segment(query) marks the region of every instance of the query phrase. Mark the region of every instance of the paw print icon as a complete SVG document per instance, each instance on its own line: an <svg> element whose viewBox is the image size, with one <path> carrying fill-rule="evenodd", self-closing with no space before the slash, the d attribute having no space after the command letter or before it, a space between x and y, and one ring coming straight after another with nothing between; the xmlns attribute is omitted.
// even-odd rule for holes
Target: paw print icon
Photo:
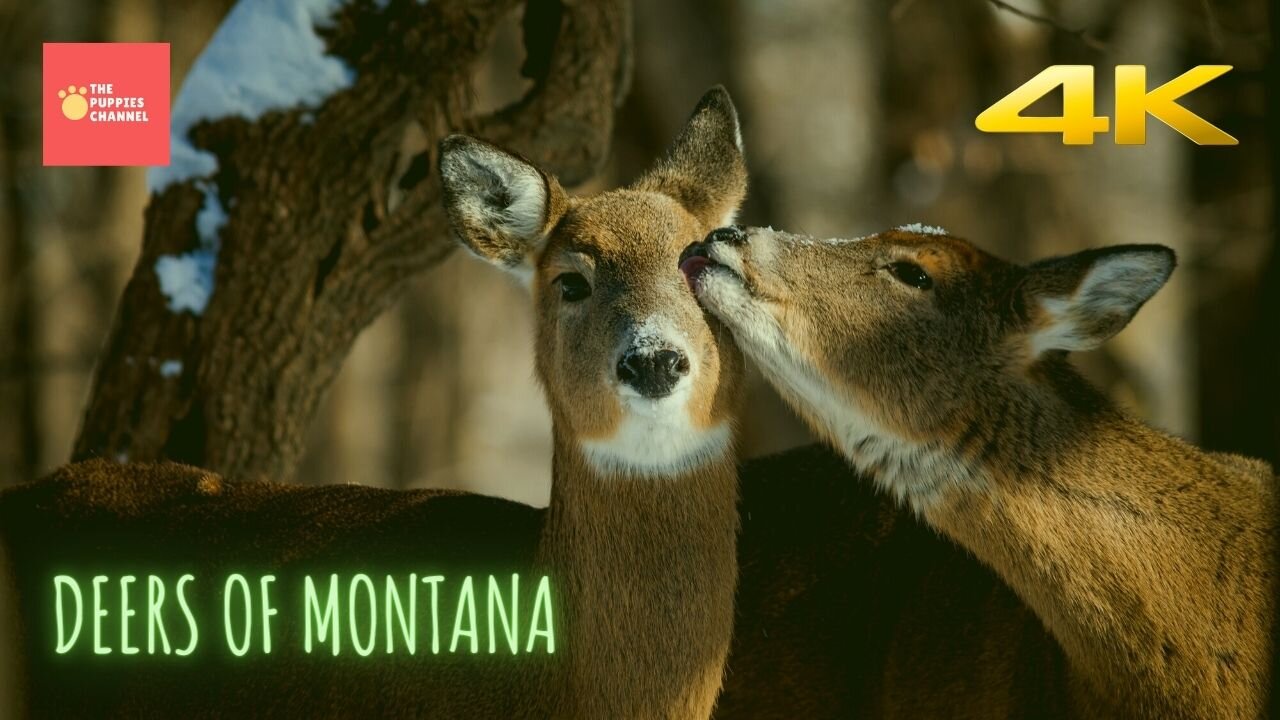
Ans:
<svg viewBox="0 0 1280 720"><path fill-rule="evenodd" d="M59 90L58 97L62 99L61 110L65 117L71 120L79 120L87 114L88 103L85 97L88 88L71 85L65 90Z"/></svg>

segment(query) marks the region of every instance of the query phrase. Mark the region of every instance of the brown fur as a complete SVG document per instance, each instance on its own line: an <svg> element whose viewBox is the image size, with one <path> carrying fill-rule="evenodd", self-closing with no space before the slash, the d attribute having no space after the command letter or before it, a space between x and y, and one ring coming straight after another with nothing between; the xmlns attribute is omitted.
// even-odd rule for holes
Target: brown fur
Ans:
<svg viewBox="0 0 1280 720"><path fill-rule="evenodd" d="M562 695L547 705L551 717L708 718L721 686L733 625L733 593L737 577L735 557L737 476L733 464L719 464L673 478L596 478L570 447L560 446L556 458L556 479L573 478L553 485L552 504L547 513L545 535L538 561L549 568L589 568L561 581L564 609L576 629L565 634L566 653Z"/></svg>
<svg viewBox="0 0 1280 720"><path fill-rule="evenodd" d="M1263 463L1209 454L1130 418L1074 373L1060 348L1092 347L1123 327L1172 270L1172 254L1150 245L1113 248L1019 268L949 236L896 231L855 242L828 242L753 229L740 245L715 244L710 257L723 263L700 282L699 295L802 415L876 482L906 500L930 524L984 560L1026 601L1064 649L1072 668L1074 701L1087 712L1149 717L1255 717L1261 715L1271 677L1269 646L1274 601L1275 477ZM895 278L891 263L912 262L929 272L933 286L920 290Z"/></svg>

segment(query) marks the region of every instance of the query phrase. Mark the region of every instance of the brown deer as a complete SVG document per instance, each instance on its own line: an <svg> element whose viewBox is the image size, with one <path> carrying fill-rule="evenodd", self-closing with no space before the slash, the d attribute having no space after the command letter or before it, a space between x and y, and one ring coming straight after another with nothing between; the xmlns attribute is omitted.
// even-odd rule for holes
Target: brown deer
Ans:
<svg viewBox="0 0 1280 720"><path fill-rule="evenodd" d="M707 93L667 155L630 186L591 197L569 197L554 178L512 153L461 135L443 140L439 163L447 214L463 245L481 258L519 275L529 285L535 318L537 370L554 417L553 495L545 513L495 499L438 491L401 492L234 481L178 465L124 465L99 460L65 467L53 477L0 494L0 531L16 580L26 709L35 716L229 714L422 717L705 718L712 712L730 645L736 577L737 489L735 427L741 359L727 333L714 331L677 269L681 249L732 217L745 193L746 177L735 110L723 88ZM199 578L258 568L296 586L299 575L350 571L496 574L531 571L551 578L557 643L553 652L535 656L385 657L373 662L299 655L302 610L281 611L275 651L291 656L234 658L211 647L187 658L55 657L51 645L54 572L117 577L146 567L191 569ZM204 635L218 632L223 604L214 590L190 600Z"/></svg>
<svg viewBox="0 0 1280 720"><path fill-rule="evenodd" d="M704 97L668 155L631 186L588 198L569 198L552 178L520 158L475 140L455 136L443 142L440 166L449 217L462 242L476 255L523 278L531 287L537 321L535 359L553 416L554 458L552 497L537 560L560 580L565 608L577 630L567 637L554 714L584 717L708 717L719 691L733 623L733 592L736 584L737 480L734 438L741 360L726 334L713 332L675 267L682 247L735 213L747 190L737 115L727 93L718 87Z"/></svg>
<svg viewBox="0 0 1280 720"><path fill-rule="evenodd" d="M1261 461L1203 451L1135 420L1084 381L1067 362L1067 352L1094 348L1124 327L1174 270L1174 253L1162 246L1134 245L1090 250L1025 266L1004 262L936 228L914 225L859 240L821 240L765 229L724 228L687 249L681 265L703 305L729 327L740 346L807 422L877 486L906 504L927 523L987 563L1034 611L1067 656L1064 701L1082 716L1257 718L1262 714L1270 681L1270 633L1275 603L1275 474Z"/></svg>

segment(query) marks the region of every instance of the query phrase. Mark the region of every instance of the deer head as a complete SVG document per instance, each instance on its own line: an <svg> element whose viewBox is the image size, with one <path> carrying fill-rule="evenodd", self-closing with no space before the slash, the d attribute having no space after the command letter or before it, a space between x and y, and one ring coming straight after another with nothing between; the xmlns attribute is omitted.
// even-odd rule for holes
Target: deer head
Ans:
<svg viewBox="0 0 1280 720"><path fill-rule="evenodd" d="M682 266L703 304L729 327L745 353L752 358L809 423L881 482L916 501L927 501L938 483L959 482L983 474L984 447L993 427L1020 407L1036 403L1052 413L1061 380L1071 374L1064 358L1067 351L1094 348L1121 329L1168 278L1175 264L1173 251L1159 245L1123 246L1092 250L1023 267L1000 260L936 228L912 226L854 240L821 240L765 229L724 228L686 250Z"/></svg>
<svg viewBox="0 0 1280 720"><path fill-rule="evenodd" d="M722 458L731 447L740 357L726 333L718 333L705 316L677 269L681 249L732 218L747 189L737 116L728 94L718 87L707 93L666 155L631 185L592 197L569 197L552 175L519 156L473 138L454 135L442 142L440 164L446 211L461 242L476 256L516 275L529 287L536 320L536 366L554 417L557 436L571 440L589 464L602 474L667 475Z"/></svg>

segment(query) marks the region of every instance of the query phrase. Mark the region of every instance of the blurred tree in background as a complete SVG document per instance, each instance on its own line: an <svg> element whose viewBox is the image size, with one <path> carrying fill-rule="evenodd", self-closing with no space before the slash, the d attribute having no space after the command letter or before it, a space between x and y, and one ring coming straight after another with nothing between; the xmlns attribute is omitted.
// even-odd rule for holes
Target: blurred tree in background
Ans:
<svg viewBox="0 0 1280 720"><path fill-rule="evenodd" d="M706 86L724 82L742 113L753 187L741 220L819 235L853 236L908 222L935 223L1015 261L1111 243L1160 242L1177 248L1181 266L1173 281L1112 344L1079 360L1089 375L1150 422L1214 448L1280 460L1280 248L1276 234L1279 113L1268 0L1008 0L791 0L640 1L634 4L634 85L618 120L610 166L585 192L628 181L663 149ZM228 0L48 0L39 3L0 0L0 328L0 486L32 478L66 461L77 434L94 366L139 247L147 194L141 168L43 168L40 164L40 41L166 41L172 44L174 95L187 69L231 4ZM532 371L532 329L523 290L459 252L417 278L396 305L362 333L321 408L296 480L313 483L352 482L392 487L457 486L544 504L550 467L550 427ZM1199 64L1231 64L1236 69L1188 97L1187 106L1241 140L1238 147L1199 147L1152 120L1146 146L1118 147L1104 134L1091 147L1067 147L1051 135L983 135L972 126L975 115L1049 64L1096 65L1098 114L1109 114L1112 66L1144 63L1153 86ZM478 106L496 109L524 92L518 14L513 13L475 79ZM805 441L806 433L758 378L753 383L747 450L760 454ZM1061 109L1053 96L1032 109L1048 115Z"/></svg>

